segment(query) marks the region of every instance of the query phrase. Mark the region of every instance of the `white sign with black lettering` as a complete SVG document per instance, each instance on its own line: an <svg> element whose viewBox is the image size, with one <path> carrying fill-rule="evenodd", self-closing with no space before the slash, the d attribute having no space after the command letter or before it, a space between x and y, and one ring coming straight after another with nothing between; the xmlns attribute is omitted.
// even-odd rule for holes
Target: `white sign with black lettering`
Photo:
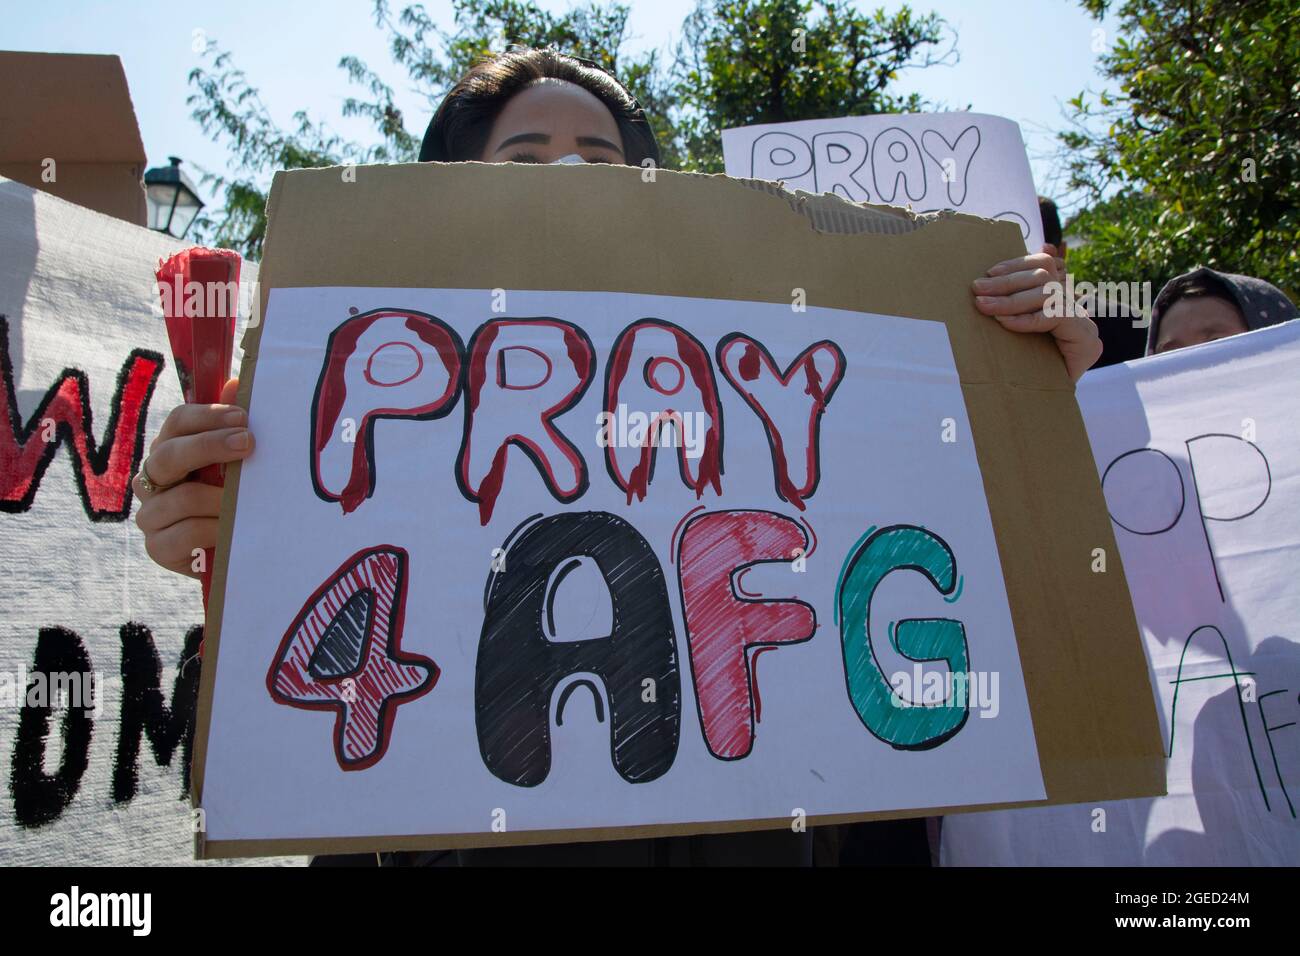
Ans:
<svg viewBox="0 0 1300 956"><path fill-rule="evenodd" d="M1007 118L967 112L916 114L886 114L756 125L722 131L726 174L733 176L785 182L786 188L817 193L835 193L853 201L911 207L916 213L948 209L1017 223L1031 253L1039 251L1044 241L1033 178L1019 125Z"/></svg>
<svg viewBox="0 0 1300 956"><path fill-rule="evenodd" d="M1300 437L1297 428L1296 382L1300 380L1300 321L1085 374L1078 391L1149 661L1166 746L1168 796L1161 798L958 816L944 820L943 861L955 865L1295 865L1300 859L1300 583ZM1103 573L1120 573L1120 563L1111 556Z"/></svg>

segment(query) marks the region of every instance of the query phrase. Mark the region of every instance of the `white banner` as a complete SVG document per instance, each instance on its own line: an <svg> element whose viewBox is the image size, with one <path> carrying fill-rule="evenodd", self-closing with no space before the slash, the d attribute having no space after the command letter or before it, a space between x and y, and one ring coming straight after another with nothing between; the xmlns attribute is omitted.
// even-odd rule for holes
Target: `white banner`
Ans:
<svg viewBox="0 0 1300 956"><path fill-rule="evenodd" d="M148 443L181 396L154 285L158 261L183 246L175 241L0 178L0 492L0 746L4 784L0 807L0 862L7 864L174 864L192 861L194 838L186 772L198 674L196 650L203 618L198 582L165 571L150 562L135 523L129 482ZM256 271L245 266L244 281L254 280Z"/></svg>
<svg viewBox="0 0 1300 956"><path fill-rule="evenodd" d="M1077 389L1145 644L1166 745L1168 796L1156 799L954 816L944 821L942 860L951 865L1300 865L1300 475L1300 322L1294 322L1086 374ZM1107 573L1120 573L1119 562L1105 555Z"/></svg>

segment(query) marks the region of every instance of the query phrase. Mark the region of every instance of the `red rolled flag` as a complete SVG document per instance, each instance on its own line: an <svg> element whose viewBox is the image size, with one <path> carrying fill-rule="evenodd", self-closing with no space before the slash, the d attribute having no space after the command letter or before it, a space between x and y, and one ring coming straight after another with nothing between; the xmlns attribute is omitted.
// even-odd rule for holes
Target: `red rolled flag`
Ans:
<svg viewBox="0 0 1300 956"><path fill-rule="evenodd" d="M218 403L223 388L230 375L235 330L241 260L238 254L229 250L192 247L161 261L156 273L171 350L186 403ZM191 475L191 479L215 486L224 485L224 465L211 465ZM205 611L208 603L214 555L213 549L206 549L201 578Z"/></svg>

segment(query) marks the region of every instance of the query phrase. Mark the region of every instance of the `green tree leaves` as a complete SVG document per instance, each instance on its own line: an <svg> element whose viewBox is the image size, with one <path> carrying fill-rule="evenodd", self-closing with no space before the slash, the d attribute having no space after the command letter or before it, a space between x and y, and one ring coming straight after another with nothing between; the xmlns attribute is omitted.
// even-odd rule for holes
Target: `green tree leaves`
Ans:
<svg viewBox="0 0 1300 956"><path fill-rule="evenodd" d="M343 102L343 116L369 120L375 138L366 144L348 141L300 111L288 130L278 126L229 52L209 44L206 65L190 73L192 116L213 139L228 146L233 175L204 174L204 184L220 194L222 209L195 222L196 241L235 249L248 258L259 259L265 230L265 193L274 170L356 163L414 161L425 125L445 93L470 66L509 43L552 47L593 60L619 77L644 107L658 138L666 168L721 172L721 129L745 124L920 109L926 105L915 95L904 97L889 92L901 69L949 61L955 50L938 51L947 27L935 14L919 17L905 7L894 13L861 14L847 0L702 0L684 24L682 38L669 63L656 51L633 55L627 51L629 6L620 2L589 2L554 15L525 0L455 0L452 29L442 29L418 3L395 12L386 0L374 0L374 22L387 36L391 64L406 74L406 83L422 93L429 109L408 120L397 107L391 83L356 56L344 57L339 64L359 93Z"/></svg>
<svg viewBox="0 0 1300 956"><path fill-rule="evenodd" d="M1095 105L1082 95L1071 102L1079 126L1060 137L1069 152L1070 186L1084 190L1093 207L1073 222L1069 231L1087 243L1070 259L1076 273L1093 281L1149 278L1157 284L1199 265L1258 276L1285 288L1294 299L1300 286L1300 11L1291 0L1125 0L1117 8L1122 33L1101 59L1102 73L1119 85L1118 96L1099 98ZM1084 7L1099 17L1113 5L1106 0L1083 0Z"/></svg>
<svg viewBox="0 0 1300 956"><path fill-rule="evenodd" d="M906 7L891 15L880 10L864 15L842 0L716 0L701 3L685 24L683 48L678 57L676 80L684 116L680 125L687 168L719 173L723 168L719 133L724 128L752 124L922 109L924 103L915 95L904 97L891 94L888 89L904 67L924 67L953 58L955 50L935 54L945 34L945 23L933 14L918 18Z"/></svg>

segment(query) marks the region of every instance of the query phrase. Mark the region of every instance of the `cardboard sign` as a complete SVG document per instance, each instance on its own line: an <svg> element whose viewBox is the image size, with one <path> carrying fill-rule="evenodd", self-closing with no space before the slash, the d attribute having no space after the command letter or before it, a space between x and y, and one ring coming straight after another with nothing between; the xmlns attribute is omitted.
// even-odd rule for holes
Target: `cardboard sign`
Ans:
<svg viewBox="0 0 1300 956"><path fill-rule="evenodd" d="M1080 382L1079 395L1142 632L1167 754L1168 797L967 816L944 821L943 860L957 865L1284 866L1300 861L1300 659L1296 623L1300 618L1300 439L1296 432L1296 383L1300 378L1300 321L1089 373Z"/></svg>
<svg viewBox="0 0 1300 956"><path fill-rule="evenodd" d="M146 157L122 64L117 56L0 51L0 88L12 93L0 100L0 175L97 211L144 227L147 213L143 179Z"/></svg>
<svg viewBox="0 0 1300 956"><path fill-rule="evenodd" d="M180 247L176 240L9 181L0 179L0 541L0 755L5 769L0 797L0 859L12 865L174 865L192 860L196 819L187 801L203 613L197 583L153 564L132 518L139 506L129 483L169 410L182 401L153 282L157 262Z"/></svg>
<svg viewBox="0 0 1300 956"><path fill-rule="evenodd" d="M886 114L756 125L722 131L726 170L729 175L782 181L788 188L817 193L833 193L854 201L887 203L926 212L949 209L1016 223L1029 251L1038 252L1044 241L1035 188L1019 124L1002 117L964 112L914 114Z"/></svg>
<svg viewBox="0 0 1300 956"><path fill-rule="evenodd" d="M617 168L456 165L365 168L352 183L331 170L282 173L272 189L262 324L248 335L241 388L259 448L228 480L200 702L195 791L205 815L204 855L511 844L762 828L888 814L1157 791L1160 745L1122 576L1091 574L1081 554L1113 543L1068 380L1050 341L1015 337L973 311L968 282L1019 243L1009 226L960 218L929 222L831 199L798 201L767 184ZM1098 661L1088 673L1060 664L1086 651Z"/></svg>

